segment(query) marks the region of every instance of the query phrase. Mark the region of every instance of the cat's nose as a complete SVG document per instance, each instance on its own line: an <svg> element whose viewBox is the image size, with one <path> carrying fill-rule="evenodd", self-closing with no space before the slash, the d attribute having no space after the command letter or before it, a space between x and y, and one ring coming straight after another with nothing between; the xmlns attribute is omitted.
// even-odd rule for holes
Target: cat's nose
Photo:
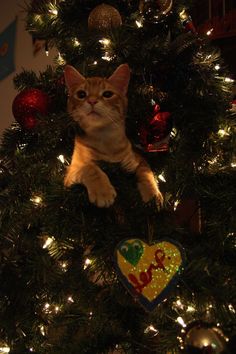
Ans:
<svg viewBox="0 0 236 354"><path fill-rule="evenodd" d="M88 98L87 102L93 106L94 105L98 102L96 98L95 98L89 97L91 98Z"/></svg>

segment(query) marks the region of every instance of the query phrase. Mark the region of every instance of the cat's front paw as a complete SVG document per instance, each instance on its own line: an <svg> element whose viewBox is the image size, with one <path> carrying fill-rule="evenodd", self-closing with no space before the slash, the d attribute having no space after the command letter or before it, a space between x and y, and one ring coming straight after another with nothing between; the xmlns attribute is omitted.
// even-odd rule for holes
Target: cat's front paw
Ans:
<svg viewBox="0 0 236 354"><path fill-rule="evenodd" d="M90 202L94 204L99 207L107 207L111 206L114 202L117 195L117 194L114 188L111 184L106 184L108 185L101 185L103 186L97 185L95 185L89 188L88 190L88 194Z"/></svg>
<svg viewBox="0 0 236 354"><path fill-rule="evenodd" d="M157 202L160 206L163 206L163 197L159 189L155 186L151 186L148 184L142 183L138 183L138 188L142 198L143 202L146 203L155 198Z"/></svg>

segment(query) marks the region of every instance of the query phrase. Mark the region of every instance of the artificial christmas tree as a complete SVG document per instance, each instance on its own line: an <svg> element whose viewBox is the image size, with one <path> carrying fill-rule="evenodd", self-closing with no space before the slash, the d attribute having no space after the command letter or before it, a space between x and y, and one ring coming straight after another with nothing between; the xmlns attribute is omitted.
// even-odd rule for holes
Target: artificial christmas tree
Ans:
<svg viewBox="0 0 236 354"><path fill-rule="evenodd" d="M119 25L97 28L89 25L89 16L102 3L96 0L42 1L33 1L27 10L27 29L38 38L44 38L49 47L56 45L59 51L57 65L40 74L24 71L16 76L15 84L19 91L34 90L45 93L51 108L37 111L37 105L32 107L37 123L30 127L15 122L3 135L1 149L0 199L1 247L0 284L1 352L15 354L37 353L70 354L128 353L133 354L166 353L233 353L236 327L235 312L236 283L235 268L235 113L231 109L231 84L219 55L204 39L198 36L186 7L187 1L107 1L105 5L112 6L120 16ZM118 66L127 63L132 71L128 92L128 108L126 120L127 137L152 168L164 199L164 206L157 204L155 200L144 203L137 189L135 175L122 170L120 164L100 161L99 166L109 178L117 193L114 203L106 208L96 206L89 201L86 187L77 183L65 188L64 178L71 159L75 137L83 137L85 132L67 111L67 90L63 76L66 63L76 67L84 77L109 77ZM186 213L180 205L194 205L193 212Z"/></svg>

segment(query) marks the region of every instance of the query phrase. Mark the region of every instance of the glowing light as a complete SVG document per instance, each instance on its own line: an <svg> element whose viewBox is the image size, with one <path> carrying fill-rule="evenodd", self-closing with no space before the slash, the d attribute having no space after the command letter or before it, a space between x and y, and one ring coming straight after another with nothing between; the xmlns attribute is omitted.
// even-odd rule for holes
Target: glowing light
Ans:
<svg viewBox="0 0 236 354"><path fill-rule="evenodd" d="M152 97L151 101L151 105L154 106L156 103L154 99ZM153 86L152 85L152 87L153 87Z"/></svg>
<svg viewBox="0 0 236 354"><path fill-rule="evenodd" d="M181 200L176 200L174 203L174 212L176 210L178 205L179 205L180 201Z"/></svg>
<svg viewBox="0 0 236 354"><path fill-rule="evenodd" d="M211 160L208 160L208 162L211 166L212 165L216 164L218 160L218 156L217 156Z"/></svg>
<svg viewBox="0 0 236 354"><path fill-rule="evenodd" d="M179 299L176 301L176 305L180 307L184 306L183 305L180 299Z"/></svg>
<svg viewBox="0 0 236 354"><path fill-rule="evenodd" d="M210 36L212 33L214 29L212 28L206 32L206 35Z"/></svg>
<svg viewBox="0 0 236 354"><path fill-rule="evenodd" d="M203 339L203 347L208 347L210 343L209 340L205 339Z"/></svg>
<svg viewBox="0 0 236 354"><path fill-rule="evenodd" d="M183 310L184 309L184 305L179 297L177 297L176 301L174 301L172 306L175 310L177 308Z"/></svg>
<svg viewBox="0 0 236 354"><path fill-rule="evenodd" d="M40 196L34 195L36 196L32 196L30 200L30 201L36 205L40 205L42 202L42 197Z"/></svg>
<svg viewBox="0 0 236 354"><path fill-rule="evenodd" d="M233 83L234 81L234 80L228 77L227 77L223 80L228 83Z"/></svg>
<svg viewBox="0 0 236 354"><path fill-rule="evenodd" d="M55 306L55 312L58 313L60 309L59 306Z"/></svg>
<svg viewBox="0 0 236 354"><path fill-rule="evenodd" d="M218 64L215 65L215 70L219 71L218 70L220 69L220 65Z"/></svg>
<svg viewBox="0 0 236 354"><path fill-rule="evenodd" d="M60 266L62 271L65 272L67 272L68 268L68 262L66 261L60 261L59 263L59 267Z"/></svg>
<svg viewBox="0 0 236 354"><path fill-rule="evenodd" d="M111 56L110 57L108 52L105 52L105 55L103 56L102 57L103 60L110 61L113 59Z"/></svg>
<svg viewBox="0 0 236 354"><path fill-rule="evenodd" d="M38 328L40 328L40 331L43 336L45 336L46 335L44 326L42 325Z"/></svg>
<svg viewBox="0 0 236 354"><path fill-rule="evenodd" d="M185 9L183 9L179 14L179 15L181 19L181 20L185 20L188 19L188 16Z"/></svg>
<svg viewBox="0 0 236 354"><path fill-rule="evenodd" d="M52 15L57 16L58 14L58 10L55 5L56 4L50 4L49 14L50 13Z"/></svg>
<svg viewBox="0 0 236 354"><path fill-rule="evenodd" d="M188 306L186 311L191 313L196 311L196 309L192 306L190 305Z"/></svg>
<svg viewBox="0 0 236 354"><path fill-rule="evenodd" d="M138 28L144 27L143 26L143 21L141 20L136 20L135 22Z"/></svg>
<svg viewBox="0 0 236 354"><path fill-rule="evenodd" d="M226 130L222 129L219 129L218 134L219 136L223 138L223 137L228 136L229 136L229 134Z"/></svg>
<svg viewBox="0 0 236 354"><path fill-rule="evenodd" d="M149 325L144 331L144 333L154 332L155 333L154 336L156 336L159 332L153 325Z"/></svg>
<svg viewBox="0 0 236 354"><path fill-rule="evenodd" d="M88 258L87 258L84 263L84 270L93 262Z"/></svg>
<svg viewBox="0 0 236 354"><path fill-rule="evenodd" d="M0 352L3 353L9 353L10 351L10 347L8 347L7 345L3 347L0 347Z"/></svg>
<svg viewBox="0 0 236 354"><path fill-rule="evenodd" d="M65 163L65 159L63 155L60 155L56 158L59 160L64 164Z"/></svg>
<svg viewBox="0 0 236 354"><path fill-rule="evenodd" d="M50 306L49 302L48 304L47 302L44 306L44 309L47 310L48 310L48 309Z"/></svg>
<svg viewBox="0 0 236 354"><path fill-rule="evenodd" d="M43 246L43 249L48 248L55 240L55 238L53 237L48 237L45 242Z"/></svg>
<svg viewBox="0 0 236 354"><path fill-rule="evenodd" d="M74 46L76 47L80 46L80 43L77 38L74 38L73 41Z"/></svg>
<svg viewBox="0 0 236 354"><path fill-rule="evenodd" d="M183 341L182 337L178 336L177 335L177 339L178 339L180 343L183 343Z"/></svg>
<svg viewBox="0 0 236 354"><path fill-rule="evenodd" d="M102 38L102 39L98 41L105 47L108 47L109 46L111 42L110 39L106 38Z"/></svg>
<svg viewBox="0 0 236 354"><path fill-rule="evenodd" d="M58 54L57 61L59 65L64 65L66 63L62 56L61 57L60 51Z"/></svg>
<svg viewBox="0 0 236 354"><path fill-rule="evenodd" d="M50 13L56 16L58 15L58 10L56 9L53 9L49 10L49 12Z"/></svg>
<svg viewBox="0 0 236 354"><path fill-rule="evenodd" d="M175 128L173 128L170 134L172 136L170 137L175 137L177 134L177 129Z"/></svg>
<svg viewBox="0 0 236 354"><path fill-rule="evenodd" d="M96 61L94 61L93 64L96 65L99 63Z"/></svg>
<svg viewBox="0 0 236 354"><path fill-rule="evenodd" d="M232 162L231 165L231 167L235 168L236 166L236 162Z"/></svg>
<svg viewBox="0 0 236 354"><path fill-rule="evenodd" d="M74 301L72 297L70 295L67 300L68 300L69 303L74 303Z"/></svg>
<svg viewBox="0 0 236 354"><path fill-rule="evenodd" d="M165 175L164 177L164 172L162 172L159 176L158 174L158 178L163 182L166 182Z"/></svg>
<svg viewBox="0 0 236 354"><path fill-rule="evenodd" d="M176 321L183 327L184 327L185 329L186 325L182 317L179 316Z"/></svg>

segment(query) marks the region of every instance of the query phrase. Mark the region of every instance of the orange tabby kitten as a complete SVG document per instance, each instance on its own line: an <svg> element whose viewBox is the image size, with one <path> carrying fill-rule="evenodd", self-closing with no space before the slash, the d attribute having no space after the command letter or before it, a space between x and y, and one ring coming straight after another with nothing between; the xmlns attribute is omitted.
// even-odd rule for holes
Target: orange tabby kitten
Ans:
<svg viewBox="0 0 236 354"><path fill-rule="evenodd" d="M121 64L109 78L94 77L88 78L83 77L76 69L69 65L65 67L65 81L69 92L68 103L68 111L76 122L77 120L85 135L76 137L71 164L68 168L64 182L65 186L70 186L75 183L82 183L87 189L90 202L95 204L99 207L108 207L113 204L116 197L116 192L108 177L100 168L95 161L119 162L124 169L129 172L135 172L137 177L138 187L144 202L149 202L154 196L161 204L163 200L156 181L150 168L144 159L137 153L132 148L131 144L126 135L125 130L125 117L127 105L127 99L126 95L130 76L130 70L128 64Z"/></svg>

